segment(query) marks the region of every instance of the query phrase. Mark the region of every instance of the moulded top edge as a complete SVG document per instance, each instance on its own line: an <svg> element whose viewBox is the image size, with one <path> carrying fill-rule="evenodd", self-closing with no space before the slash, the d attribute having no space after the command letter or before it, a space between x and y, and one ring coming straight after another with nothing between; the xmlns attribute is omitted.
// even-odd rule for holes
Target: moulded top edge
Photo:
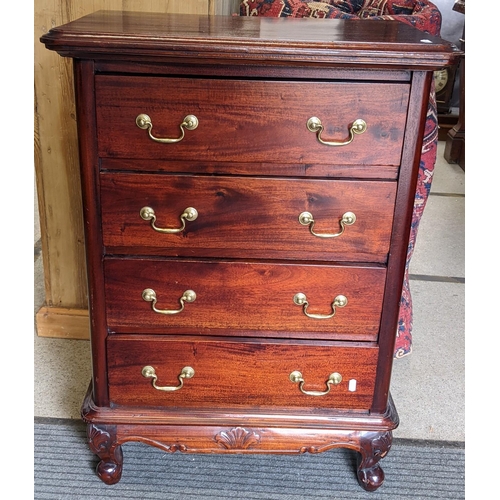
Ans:
<svg viewBox="0 0 500 500"><path fill-rule="evenodd" d="M324 19L305 19L146 13L142 12L99 11L74 21L52 29L39 40L48 48L69 57L101 57L105 52L109 55L115 52L121 56L155 55L159 57L182 57L195 54L223 59L238 59L245 57L258 60L275 59L295 61L336 62L355 64L359 61L366 64L373 55L373 65L386 61L390 65L397 65L399 59L403 65L412 64L419 67L444 66L453 62L462 54L455 45L420 31L413 27L397 21L384 21Z"/></svg>

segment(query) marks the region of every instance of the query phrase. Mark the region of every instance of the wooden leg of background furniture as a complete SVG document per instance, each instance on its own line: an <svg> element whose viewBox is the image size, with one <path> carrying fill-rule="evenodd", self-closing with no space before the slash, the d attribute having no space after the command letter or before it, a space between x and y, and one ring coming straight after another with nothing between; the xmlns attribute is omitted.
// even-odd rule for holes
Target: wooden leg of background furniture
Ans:
<svg viewBox="0 0 500 500"><path fill-rule="evenodd" d="M387 455L391 447L392 441L392 431L385 432L369 432L361 433L360 442L360 453L358 456L358 469L357 474L359 483L366 491L374 491L382 485L385 476L383 471L378 462Z"/></svg>
<svg viewBox="0 0 500 500"><path fill-rule="evenodd" d="M457 124L448 132L446 142L444 157L448 163L457 163L465 172L465 59L463 59L460 64L460 95L459 118ZM462 50L465 50L465 27L464 30L462 40Z"/></svg>
<svg viewBox="0 0 500 500"><path fill-rule="evenodd" d="M460 128L461 124L459 123L448 132L444 153L444 157L448 163L455 163L459 165L465 171L465 132Z"/></svg>
<svg viewBox="0 0 500 500"><path fill-rule="evenodd" d="M121 478L123 462L123 456L121 446L117 444L116 435L116 430L115 426L97 426L93 424L87 424L87 431L90 450L97 455L101 460L98 464L96 470L98 477L105 483L109 485L117 483Z"/></svg>

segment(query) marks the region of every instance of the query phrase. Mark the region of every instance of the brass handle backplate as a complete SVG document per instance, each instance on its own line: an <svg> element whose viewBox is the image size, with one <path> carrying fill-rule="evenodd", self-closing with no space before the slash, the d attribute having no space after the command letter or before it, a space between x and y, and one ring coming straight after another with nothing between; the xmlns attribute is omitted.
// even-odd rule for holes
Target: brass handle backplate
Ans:
<svg viewBox="0 0 500 500"><path fill-rule="evenodd" d="M303 386L305 382L301 372L299 371L294 371L290 373L289 378L292 383L298 383L300 391L304 394L312 396L322 396L327 395L330 391L332 385L337 385L341 383L342 379L342 375L336 372L330 374L326 382L327 387L325 391L313 391L305 390Z"/></svg>
<svg viewBox="0 0 500 500"><path fill-rule="evenodd" d="M191 207L186 208L180 216L181 226L180 228L161 228L155 225L156 219L156 215L154 209L148 206L146 206L140 209L140 216L143 220L150 221L150 225L155 231L168 234L175 234L180 233L185 230L186 225L186 221L192 221L196 220L198 216L198 212L195 208Z"/></svg>
<svg viewBox="0 0 500 500"><path fill-rule="evenodd" d="M323 132L324 128L320 119L316 117L312 117L308 119L306 126L308 130L316 134L318 141L322 144L329 146L344 146L350 144L354 140L354 136L361 134L365 132L367 128L366 122L362 119L356 119L349 128L349 139L342 141L327 141L321 138L321 133Z"/></svg>
<svg viewBox="0 0 500 500"><path fill-rule="evenodd" d="M181 307L178 309L171 310L161 309L156 308L157 299L156 292L152 289L148 288L143 290L142 295L143 300L147 302L151 302L151 306L153 311L160 314L168 315L172 315L177 314L183 311L185 306L185 302L191 303L196 300L196 293L192 290L186 290L183 294L179 300Z"/></svg>
<svg viewBox="0 0 500 500"><path fill-rule="evenodd" d="M184 379L189 379L194 377L195 373L194 369L189 366L182 368L181 373L177 376L180 383L178 386L156 386L157 376L155 370L152 366L144 366L142 370L142 375L146 378L152 378L152 386L156 389L162 391L170 392L179 390L183 387L184 383Z"/></svg>
<svg viewBox="0 0 500 500"><path fill-rule="evenodd" d="M307 310L309 303L305 294L300 292L294 295L293 300L295 304L303 307L303 311L306 316L310 318L317 319L327 319L332 318L335 314L337 308L341 308L346 306L348 301L344 295L340 295L336 296L331 305L332 312L328 314L317 314L309 313Z"/></svg>
<svg viewBox="0 0 500 500"><path fill-rule="evenodd" d="M150 117L146 114L139 114L136 118L136 124L139 128L144 130L148 130L149 137L156 142L166 144L179 142L183 140L185 135L185 129L191 131L197 128L199 123L198 118L194 115L187 115L184 119L180 125L181 136L177 138L160 138L153 136L151 131L153 127L152 121Z"/></svg>
<svg viewBox="0 0 500 500"><path fill-rule="evenodd" d="M339 221L340 227L340 231L336 233L315 233L314 228L315 221L313 215L309 212L302 212L299 216L299 221L301 225L309 226L310 232L315 236L321 238L334 238L340 236L344 233L346 225L347 226L353 225L356 221L356 215L352 212L345 212Z"/></svg>

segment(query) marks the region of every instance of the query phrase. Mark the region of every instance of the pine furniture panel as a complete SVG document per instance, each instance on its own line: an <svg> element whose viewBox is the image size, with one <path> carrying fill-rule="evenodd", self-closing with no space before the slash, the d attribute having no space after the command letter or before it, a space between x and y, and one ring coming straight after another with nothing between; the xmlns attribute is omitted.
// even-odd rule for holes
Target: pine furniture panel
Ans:
<svg viewBox="0 0 500 500"><path fill-rule="evenodd" d="M35 173L38 199L45 293L45 303L36 316L36 327L38 336L74 339L89 339L88 296L86 272L85 249L75 102L73 68L71 59L60 58L55 52L47 51L38 39L50 29L101 9L143 12L229 15L238 12L239 0L151 0L147 2L140 0L36 0L34 7L34 105Z"/></svg>

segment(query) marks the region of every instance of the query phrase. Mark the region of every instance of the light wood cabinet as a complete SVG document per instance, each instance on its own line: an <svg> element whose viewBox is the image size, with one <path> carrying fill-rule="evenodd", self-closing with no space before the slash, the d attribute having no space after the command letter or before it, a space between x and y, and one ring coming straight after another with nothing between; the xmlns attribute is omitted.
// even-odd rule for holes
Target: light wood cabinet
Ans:
<svg viewBox="0 0 500 500"><path fill-rule="evenodd" d="M239 0L49 0L36 0L35 5L34 27L35 127L35 169L39 208L43 266L45 282L45 304L37 314L37 331L40 336L71 338L89 338L88 303L83 228L83 217L81 204L78 144L73 84L73 64L71 59L59 57L55 52L47 51L38 39L51 28L74 20L84 15L100 10L118 10L169 13L208 14L232 14L238 12Z"/></svg>

